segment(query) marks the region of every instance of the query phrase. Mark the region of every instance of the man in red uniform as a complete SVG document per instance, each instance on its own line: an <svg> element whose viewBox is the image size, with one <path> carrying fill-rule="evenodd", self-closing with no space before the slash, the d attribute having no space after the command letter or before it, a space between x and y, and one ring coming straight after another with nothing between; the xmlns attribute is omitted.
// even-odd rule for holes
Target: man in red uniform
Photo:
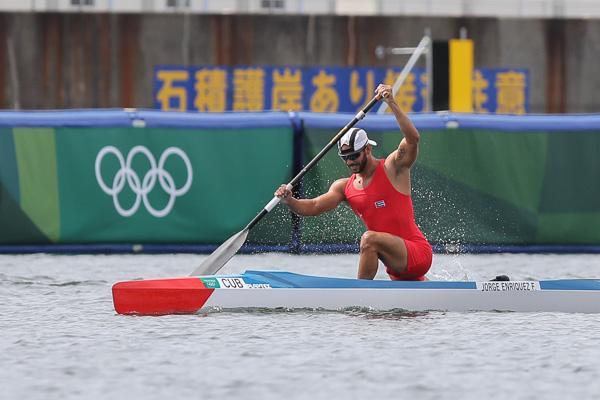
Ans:
<svg viewBox="0 0 600 400"><path fill-rule="evenodd" d="M398 148L384 159L376 159L372 154L372 146L377 144L368 138L366 132L359 128L352 128L338 141L338 153L352 172L350 177L336 180L331 186L328 192L312 199L297 199L292 197L292 193L283 185L278 188L275 194L296 213L303 216L319 215L338 206L342 201L346 201L366 225L367 230L361 237L358 279L374 279L378 269L378 260L382 260L388 274L392 280L424 280L432 262L432 248L414 221L414 213L410 195L411 191L410 170L418 155L419 133L405 113L400 108L393 98L391 86L380 84L376 90L376 95L385 101L394 114L404 137L401 141Z"/></svg>

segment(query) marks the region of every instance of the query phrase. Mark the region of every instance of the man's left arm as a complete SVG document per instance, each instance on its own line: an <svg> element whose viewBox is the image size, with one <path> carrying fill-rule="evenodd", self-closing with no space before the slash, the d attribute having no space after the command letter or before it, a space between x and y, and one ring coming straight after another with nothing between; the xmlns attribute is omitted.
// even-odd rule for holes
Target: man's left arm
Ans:
<svg viewBox="0 0 600 400"><path fill-rule="evenodd" d="M399 168L409 168L413 165L417 158L418 152L418 143L420 139L420 134L406 114L401 109L396 102L392 102L389 106L395 116L404 137L401 141L398 148L394 153L394 164Z"/></svg>
<svg viewBox="0 0 600 400"><path fill-rule="evenodd" d="M409 168L413 165L417 158L418 152L418 145L420 138L420 134L409 118L396 102L392 95L392 88L388 85L381 85L376 89L376 94L383 98L393 113L404 136L399 145L397 150L390 154L391 160L397 169Z"/></svg>

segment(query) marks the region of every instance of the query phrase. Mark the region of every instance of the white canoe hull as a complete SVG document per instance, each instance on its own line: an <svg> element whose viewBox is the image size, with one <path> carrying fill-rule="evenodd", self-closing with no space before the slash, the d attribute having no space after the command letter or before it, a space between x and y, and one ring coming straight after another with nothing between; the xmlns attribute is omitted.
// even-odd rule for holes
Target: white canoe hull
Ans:
<svg viewBox="0 0 600 400"><path fill-rule="evenodd" d="M438 311L488 311L600 313L600 280L582 279L543 281L477 282L435 281L417 282L395 281L376 281L308 276L279 271L248 271L244 274L191 277L121 282L113 285L113 298L116 311L122 314L154 315L180 313L192 313L214 309L308 309L339 310L357 307L377 310Z"/></svg>
<svg viewBox="0 0 600 400"><path fill-rule="evenodd" d="M526 312L567 312L600 313L600 292L592 291L575 291L497 292L485 292L468 289L433 290L411 289L305 289L299 288L283 289L259 289L216 290L201 309L211 309L266 308L339 310L354 307L363 307L376 310L385 310L400 309L414 311L438 310L443 311L503 311Z"/></svg>

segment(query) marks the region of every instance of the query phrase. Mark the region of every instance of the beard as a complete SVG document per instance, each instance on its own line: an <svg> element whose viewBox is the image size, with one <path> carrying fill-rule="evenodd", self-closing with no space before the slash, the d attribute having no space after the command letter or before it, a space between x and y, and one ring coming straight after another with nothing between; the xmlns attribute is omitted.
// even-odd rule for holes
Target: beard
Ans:
<svg viewBox="0 0 600 400"><path fill-rule="evenodd" d="M360 162L354 163L347 165L351 172L355 174L361 173L365 170L367 163L367 157L365 156L366 157L361 157L362 159Z"/></svg>

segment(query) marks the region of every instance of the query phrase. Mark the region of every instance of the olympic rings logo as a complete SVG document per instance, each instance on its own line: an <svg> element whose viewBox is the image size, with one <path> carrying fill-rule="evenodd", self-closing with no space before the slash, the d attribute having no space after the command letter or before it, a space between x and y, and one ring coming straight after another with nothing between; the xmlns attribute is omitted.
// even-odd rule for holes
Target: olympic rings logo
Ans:
<svg viewBox="0 0 600 400"><path fill-rule="evenodd" d="M139 145L131 149L125 159L122 153L114 146L107 146L101 149L95 160L95 172L97 181L101 189L107 194L112 197L115 208L122 217L129 217L136 213L142 202L148 212L155 217L160 218L164 217L170 213L174 205L176 198L185 194L192 185L193 173L190 161L185 152L176 147L169 147L162 153L157 164L153 155L146 147ZM185 183L181 188L177 188L172 175L164 169L165 163L171 155L177 156L184 162L187 173L187 178ZM120 167L114 177L110 186L104 181L101 172L101 166L104 158L110 154L114 155L118 161ZM163 209L154 209L147 196L154 188L157 180L162 190L170 197ZM150 162L150 167L141 180L137 173L132 168L132 161L137 154L143 155ZM122 206L119 201L119 195L127 184L136 196L133 205L127 209Z"/></svg>

